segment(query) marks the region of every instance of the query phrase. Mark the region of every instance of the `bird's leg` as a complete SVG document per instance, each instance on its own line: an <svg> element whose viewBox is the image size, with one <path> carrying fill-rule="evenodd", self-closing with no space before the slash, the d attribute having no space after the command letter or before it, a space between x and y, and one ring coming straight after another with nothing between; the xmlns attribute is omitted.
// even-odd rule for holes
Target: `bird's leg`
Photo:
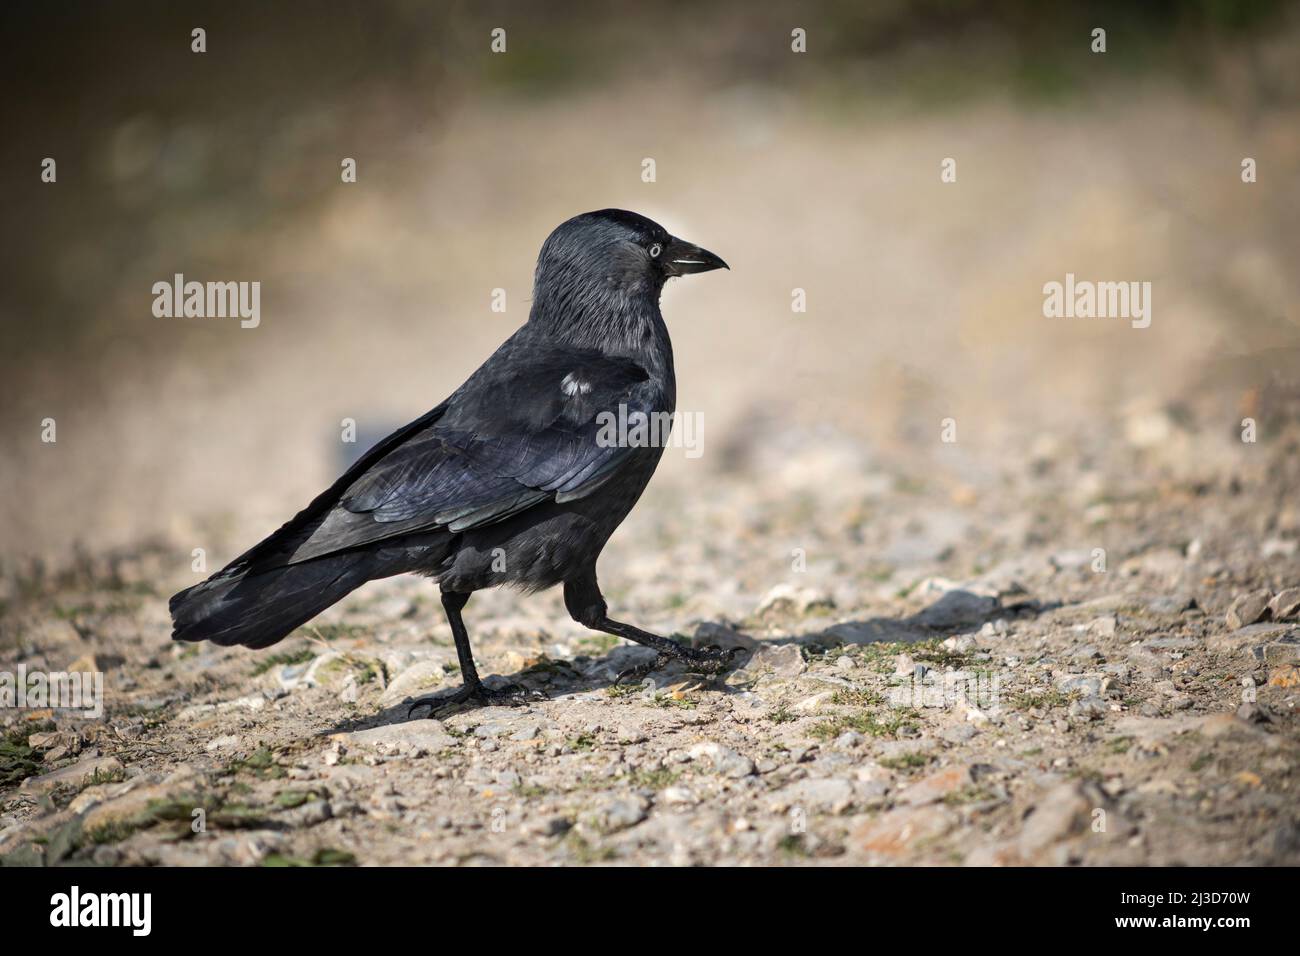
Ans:
<svg viewBox="0 0 1300 956"><path fill-rule="evenodd" d="M712 676L725 672L738 649L725 650L715 647L693 648L608 617L606 604L598 588L594 571L589 571L586 575L565 582L565 604L572 617L584 626L630 640L658 651L654 661L628 669L619 674L616 683L641 678L675 659L686 662L694 672Z"/></svg>
<svg viewBox="0 0 1300 956"><path fill-rule="evenodd" d="M518 683L499 690L488 689L479 678L472 654L467 631L461 613L469 598L469 593L442 591L442 600L452 631L463 681L461 689L450 695L425 695L414 700L408 710L408 719L418 707L426 706L430 708L429 717L433 717L449 707L474 701L487 705L521 706L536 697Z"/></svg>

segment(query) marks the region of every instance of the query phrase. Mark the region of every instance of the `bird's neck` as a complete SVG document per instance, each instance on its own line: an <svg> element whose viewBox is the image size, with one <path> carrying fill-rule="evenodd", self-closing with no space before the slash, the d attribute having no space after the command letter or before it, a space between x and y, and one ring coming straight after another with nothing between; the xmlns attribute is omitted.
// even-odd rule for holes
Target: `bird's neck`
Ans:
<svg viewBox="0 0 1300 956"><path fill-rule="evenodd" d="M536 288L528 325L551 341L576 348L598 349L605 354L623 356L639 362L651 375L672 377L672 345L659 305L659 289L577 286Z"/></svg>

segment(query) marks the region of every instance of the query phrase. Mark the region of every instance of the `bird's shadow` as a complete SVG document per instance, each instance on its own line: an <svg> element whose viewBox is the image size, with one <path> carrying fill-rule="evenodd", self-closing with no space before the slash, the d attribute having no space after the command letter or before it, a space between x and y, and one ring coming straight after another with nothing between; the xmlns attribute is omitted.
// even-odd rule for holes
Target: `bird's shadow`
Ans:
<svg viewBox="0 0 1300 956"><path fill-rule="evenodd" d="M821 631L765 638L758 643L724 623L704 623L698 628L695 644L738 648L727 671L713 677L696 675L707 689L735 694L745 687L726 683L727 676L746 665L758 647L796 644L817 651L847 644L918 643L941 635L952 636L976 632L988 622L1002 618L1031 617L1061 605L1028 600L1007 602L957 589L946 592L923 610L904 618L879 617L838 623ZM570 660L546 660L509 675L490 675L483 680L490 689L515 685L547 695L537 702L591 693L615 686L621 673L656 656L653 650L639 645L621 645L599 658L580 656ZM460 688L450 687L429 697L436 703L411 714L412 697L367 716L343 720L323 734L346 733L410 721L449 717L491 705L467 703L440 708L436 700L451 698ZM687 665L675 662L628 687L628 698L654 699L659 689L692 676Z"/></svg>
<svg viewBox="0 0 1300 956"><path fill-rule="evenodd" d="M715 675L694 675L684 663L674 662L637 680L619 685L619 675L631 668L649 662L657 656L655 650L634 644L617 646L599 659L581 655L570 660L546 660L507 675L485 675L482 683L491 690L517 686L541 695L533 703L592 693L616 686L626 687L628 698L654 699L661 689L684 680L695 679L710 689L730 693L736 689L723 683L727 675L748 662L749 652L742 649L723 673ZM436 718L440 719L493 706L489 703L467 702L443 707L437 702L451 699L461 688L455 684L425 696L433 707L423 704L412 713L412 696L372 714L344 720L322 734L348 733L387 725Z"/></svg>
<svg viewBox="0 0 1300 956"><path fill-rule="evenodd" d="M773 644L793 642L831 647L843 644L861 645L883 643L917 643L934 639L939 636L957 636L979 632L986 624L1001 619L1009 620L1029 618L1061 607L1060 601L1045 603L1026 597L1006 600L961 589L953 589L943 593L938 599L917 613L904 618L889 618L879 617L838 623L822 631L794 637L772 639Z"/></svg>

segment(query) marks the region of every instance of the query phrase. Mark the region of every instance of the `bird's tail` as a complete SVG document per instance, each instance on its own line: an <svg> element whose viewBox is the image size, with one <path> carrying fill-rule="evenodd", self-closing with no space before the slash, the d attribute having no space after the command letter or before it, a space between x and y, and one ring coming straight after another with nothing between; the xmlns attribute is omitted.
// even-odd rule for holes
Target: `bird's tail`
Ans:
<svg viewBox="0 0 1300 956"><path fill-rule="evenodd" d="M242 645L259 649L272 645L370 579L395 574L400 568L391 568L376 554L363 552L343 552L300 563L270 568L251 573L230 567L172 597L169 606L173 622L173 639L188 642L210 640L221 646Z"/></svg>

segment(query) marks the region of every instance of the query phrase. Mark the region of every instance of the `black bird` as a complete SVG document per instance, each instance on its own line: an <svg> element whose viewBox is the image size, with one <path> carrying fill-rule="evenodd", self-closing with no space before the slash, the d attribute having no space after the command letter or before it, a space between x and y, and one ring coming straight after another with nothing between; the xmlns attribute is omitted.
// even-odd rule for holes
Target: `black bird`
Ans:
<svg viewBox="0 0 1300 956"><path fill-rule="evenodd" d="M436 703L520 702L519 688L491 691L479 679L461 613L473 591L504 584L533 592L563 583L566 609L582 625L657 649L656 666L676 657L713 674L725 668L729 656L715 648L691 648L610 618L597 583L596 561L605 543L641 495L662 456L662 446L610 441L609 417L674 413L676 398L673 353L658 299L668 278L727 267L722 259L633 212L609 209L576 216L554 230L539 252L530 317L449 399L380 442L286 525L205 581L179 593L170 600L174 639L263 648L275 643L368 580L412 572L436 578L457 649L464 685L457 694Z"/></svg>

